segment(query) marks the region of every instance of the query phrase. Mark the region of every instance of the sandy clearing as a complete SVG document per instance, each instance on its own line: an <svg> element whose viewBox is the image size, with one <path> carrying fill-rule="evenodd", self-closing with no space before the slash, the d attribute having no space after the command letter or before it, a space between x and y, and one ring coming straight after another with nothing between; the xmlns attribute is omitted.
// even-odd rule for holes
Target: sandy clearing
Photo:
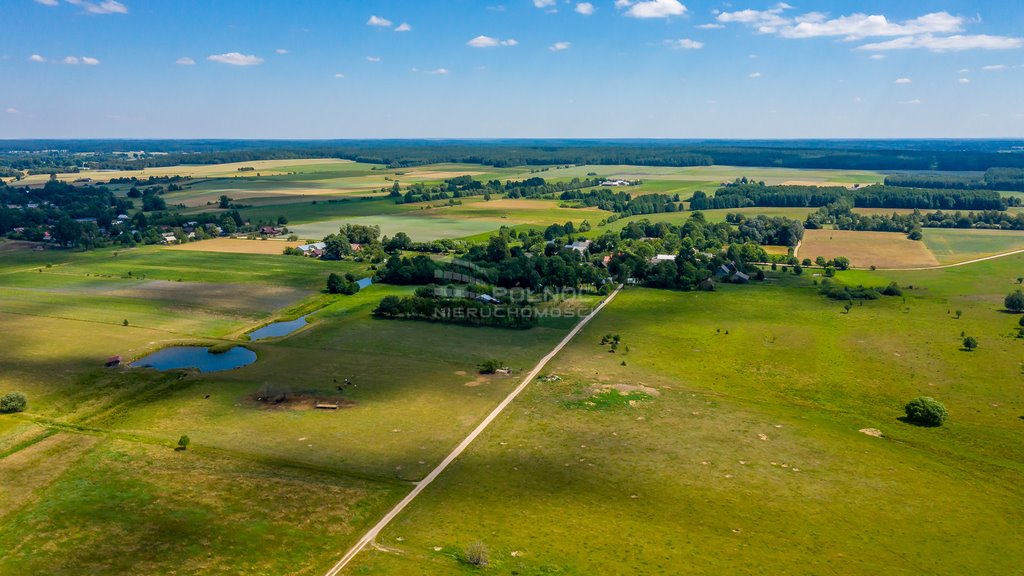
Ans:
<svg viewBox="0 0 1024 576"><path fill-rule="evenodd" d="M295 247L303 244L301 242L281 240L253 240L238 238L215 238L211 239L170 246L168 250L213 252L222 253L253 254L266 255L280 255L286 247Z"/></svg>

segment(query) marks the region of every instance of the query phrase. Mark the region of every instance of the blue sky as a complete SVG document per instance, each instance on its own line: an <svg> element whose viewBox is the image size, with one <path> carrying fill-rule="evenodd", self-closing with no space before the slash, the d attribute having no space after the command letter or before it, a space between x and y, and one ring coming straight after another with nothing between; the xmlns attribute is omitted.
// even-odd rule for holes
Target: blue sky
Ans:
<svg viewBox="0 0 1024 576"><path fill-rule="evenodd" d="M343 138L506 137L788 138L819 137L1024 137L1024 4L1012 1L828 1L802 2L647 0L364 1L360 0L265 2L225 0L1 0L0 13L0 138L119 137Z"/></svg>

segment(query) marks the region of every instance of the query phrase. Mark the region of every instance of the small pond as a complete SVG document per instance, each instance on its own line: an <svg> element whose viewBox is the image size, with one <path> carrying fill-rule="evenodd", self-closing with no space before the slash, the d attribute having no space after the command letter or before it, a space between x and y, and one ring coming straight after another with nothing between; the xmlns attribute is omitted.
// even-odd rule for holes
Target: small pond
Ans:
<svg viewBox="0 0 1024 576"><path fill-rule="evenodd" d="M268 338L285 336L301 328L307 324L307 319L308 315L289 321L282 321L269 324L249 333L250 340L255 341Z"/></svg>
<svg viewBox="0 0 1024 576"><path fill-rule="evenodd" d="M365 288L371 284L372 284L372 277L367 277L357 281L356 283L360 288L361 289Z"/></svg>
<svg viewBox="0 0 1024 576"><path fill-rule="evenodd" d="M236 346L222 353L211 353L208 347L202 346L174 346L157 351L131 363L131 367L148 367L163 371L176 369L193 368L203 372L215 372L229 370L249 365L257 359L256 353L242 346Z"/></svg>

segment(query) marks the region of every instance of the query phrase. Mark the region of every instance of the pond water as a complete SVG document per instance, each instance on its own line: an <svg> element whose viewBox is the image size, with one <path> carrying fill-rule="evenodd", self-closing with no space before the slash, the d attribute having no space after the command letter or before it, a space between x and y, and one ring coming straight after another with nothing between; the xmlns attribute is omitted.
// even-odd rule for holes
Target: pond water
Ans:
<svg viewBox="0 0 1024 576"><path fill-rule="evenodd" d="M215 354L210 352L208 347L200 346L174 346L157 351L131 363L131 367L148 367L163 371L186 368L193 368L203 372L216 372L234 369L251 364L257 359L256 353L242 346L237 346L225 352Z"/></svg>
<svg viewBox="0 0 1024 576"><path fill-rule="evenodd" d="M371 284L372 284L372 277L368 277L361 279L356 282L359 286L361 290L362 289L365 288Z"/></svg>
<svg viewBox="0 0 1024 576"><path fill-rule="evenodd" d="M249 338L253 341L274 337L278 337L287 335L306 325L308 315L289 321L275 322L262 327L250 333Z"/></svg>

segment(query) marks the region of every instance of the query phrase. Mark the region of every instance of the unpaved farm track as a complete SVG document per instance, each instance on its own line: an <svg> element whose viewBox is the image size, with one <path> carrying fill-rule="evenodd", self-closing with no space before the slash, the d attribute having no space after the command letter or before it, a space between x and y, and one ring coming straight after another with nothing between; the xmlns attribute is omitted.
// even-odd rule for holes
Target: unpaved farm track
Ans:
<svg viewBox="0 0 1024 576"><path fill-rule="evenodd" d="M388 512L381 520L362 536L334 566L327 572L325 576L337 576L361 550L374 541L378 534L448 467L502 412L526 387L536 377L549 361L561 351L582 329L592 319L623 289L620 284L616 289L585 317L546 355L541 359L517 387L434 469L416 485L412 491Z"/></svg>

